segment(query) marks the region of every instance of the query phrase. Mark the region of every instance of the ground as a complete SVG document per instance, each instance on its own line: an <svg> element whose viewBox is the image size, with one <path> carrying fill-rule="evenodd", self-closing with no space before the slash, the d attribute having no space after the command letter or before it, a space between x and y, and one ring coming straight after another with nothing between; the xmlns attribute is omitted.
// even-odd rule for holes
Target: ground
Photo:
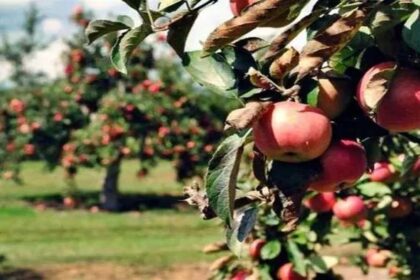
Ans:
<svg viewBox="0 0 420 280"><path fill-rule="evenodd" d="M18 186L12 183L4 183L0 187L0 254L5 259L0 266L0 279L11 280L92 280L99 279L103 280L124 279L167 280L204 279L209 275L208 264L220 255L204 255L200 249L206 244L223 239L223 232L217 221L202 221L196 211L188 207L181 201L182 185L174 182L174 175L169 163L160 164L149 177L140 180L135 177L136 162L128 162L124 164L120 186L126 200L140 202L140 208L116 214L103 212L95 213L89 212L89 207L96 204L102 175L100 170L83 170L76 179L84 201L82 209L64 211L57 208L45 208L46 205L57 205L61 200L61 195L67 191L60 169L49 174L45 172L39 163L28 163L23 170L24 185ZM371 278L364 278L354 269L344 267L340 268L349 280L386 279L382 271L375 271Z"/></svg>

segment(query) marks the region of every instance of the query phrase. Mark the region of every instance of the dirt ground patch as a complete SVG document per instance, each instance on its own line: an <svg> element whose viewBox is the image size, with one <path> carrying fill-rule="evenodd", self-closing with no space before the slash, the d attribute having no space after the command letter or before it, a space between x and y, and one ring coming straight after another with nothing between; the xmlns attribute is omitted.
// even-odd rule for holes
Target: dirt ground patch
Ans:
<svg viewBox="0 0 420 280"><path fill-rule="evenodd" d="M33 270L29 269L21 269L6 271L0 275L0 279L5 280L97 280L189 280L205 280L210 274L206 264L184 265L158 271L147 270L140 267L114 264L104 263L99 264L85 263L80 264L70 264L40 267ZM344 280L388 280L386 271L378 269L372 270L370 274L365 277L357 268L341 266L335 270L344 276Z"/></svg>

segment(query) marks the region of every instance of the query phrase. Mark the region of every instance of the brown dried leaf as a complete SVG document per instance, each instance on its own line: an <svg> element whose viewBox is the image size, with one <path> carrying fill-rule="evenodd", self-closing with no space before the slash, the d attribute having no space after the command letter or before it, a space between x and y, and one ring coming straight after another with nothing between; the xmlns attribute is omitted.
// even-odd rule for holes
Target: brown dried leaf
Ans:
<svg viewBox="0 0 420 280"><path fill-rule="evenodd" d="M231 130L229 129L240 130L245 129L251 127L256 120L263 114L272 106L272 102L259 102L253 101L246 104L244 108L242 108L232 111L228 116L225 122L225 130Z"/></svg>
<svg viewBox="0 0 420 280"><path fill-rule="evenodd" d="M285 46L291 41L304 29L311 24L317 19L318 19L322 12L320 10L314 11L310 14L301 19L301 20L282 33L273 40L268 51L267 52L264 57L264 61L270 61L274 59L280 54L281 54Z"/></svg>
<svg viewBox="0 0 420 280"><path fill-rule="evenodd" d="M259 26L262 27L267 27L278 28L283 27L291 23L294 20L288 18L289 11L287 8L287 10L285 9L284 11L277 16L267 22L266 22Z"/></svg>
<svg viewBox="0 0 420 280"><path fill-rule="evenodd" d="M298 224L301 210L302 202L306 192L306 189L303 189L298 192L291 194L288 196L280 196L281 202L283 207L281 211L280 217L282 218L284 225L282 228L282 232L290 232L296 229ZM283 194L280 191L279 194Z"/></svg>
<svg viewBox="0 0 420 280"><path fill-rule="evenodd" d="M285 50L286 51L282 54L272 62L269 69L270 75L274 80L275 81L281 81L285 75L295 67L298 65L299 61L299 52L297 52L293 47Z"/></svg>
<svg viewBox="0 0 420 280"><path fill-rule="evenodd" d="M212 253L216 253L222 251L228 250L228 246L227 246L226 242L217 242L209 244L208 244L203 248L202 252L208 254Z"/></svg>
<svg viewBox="0 0 420 280"><path fill-rule="evenodd" d="M261 184L265 185L267 184L266 171L265 167L266 159L265 155L255 146L254 147L254 155L252 163L252 168L254 176L257 180L261 182Z"/></svg>
<svg viewBox="0 0 420 280"><path fill-rule="evenodd" d="M372 113L375 113L381 101L384 97L388 91L390 85L395 74L396 66L384 69L372 76L365 90L364 97L365 95L364 101L365 105L370 109Z"/></svg>
<svg viewBox="0 0 420 280"><path fill-rule="evenodd" d="M238 41L234 43L234 46L244 49L251 53L253 53L269 46L269 43L266 41L262 39L256 37L252 37L250 38L246 38Z"/></svg>
<svg viewBox="0 0 420 280"><path fill-rule="evenodd" d="M244 13L237 17L230 19L215 29L209 36L204 44L203 51L209 52L213 52L225 45L232 42L243 35L251 31L257 27L263 25L276 17L280 13L286 9L288 9L288 6L295 3L297 1L289 0L263 0L249 7Z"/></svg>
<svg viewBox="0 0 420 280"><path fill-rule="evenodd" d="M201 213L202 218L207 220L216 217L216 215L212 208L209 205L208 197L207 196L205 192L201 190L199 185L197 182L193 182L193 184L184 188L184 194L186 197L185 201L190 205L195 206L198 208Z"/></svg>
<svg viewBox="0 0 420 280"><path fill-rule="evenodd" d="M222 268L226 266L234 260L236 258L232 255L227 255L229 256L224 256L217 259L211 264L209 269L212 271L216 271L221 269Z"/></svg>
<svg viewBox="0 0 420 280"><path fill-rule="evenodd" d="M366 12L360 9L356 9L344 15L327 28L322 32L318 34L306 44L301 54L301 58L299 64L292 73L297 74L297 80L299 80L318 68L335 53L343 48L355 35L366 17Z"/></svg>

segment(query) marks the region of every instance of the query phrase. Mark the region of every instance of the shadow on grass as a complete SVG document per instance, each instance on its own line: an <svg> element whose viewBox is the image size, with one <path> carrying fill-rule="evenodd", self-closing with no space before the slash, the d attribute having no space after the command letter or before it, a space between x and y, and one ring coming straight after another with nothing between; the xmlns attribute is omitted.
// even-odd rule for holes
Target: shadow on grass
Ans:
<svg viewBox="0 0 420 280"><path fill-rule="evenodd" d="M167 209L182 209L186 208L186 205L183 201L184 197L171 195L137 194L120 194L119 201L121 206L119 212L135 211L140 210ZM63 203L63 196L58 193L57 194L39 195L26 196L21 199L35 206L43 205L47 208L53 208L57 210L65 210L67 209ZM74 196L75 202L74 209L89 209L92 207L100 205L99 198L100 192L90 191L88 192L80 192Z"/></svg>
<svg viewBox="0 0 420 280"><path fill-rule="evenodd" d="M20 268L10 268L6 269L3 269L0 273L0 279L3 280L40 280L44 279L43 275L42 275L35 271L30 269Z"/></svg>

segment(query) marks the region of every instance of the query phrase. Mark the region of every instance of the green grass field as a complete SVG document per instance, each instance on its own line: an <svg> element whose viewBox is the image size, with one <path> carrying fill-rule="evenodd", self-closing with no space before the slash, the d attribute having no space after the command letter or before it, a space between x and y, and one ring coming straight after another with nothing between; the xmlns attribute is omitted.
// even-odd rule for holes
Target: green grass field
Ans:
<svg viewBox="0 0 420 280"><path fill-rule="evenodd" d="M29 163L24 166L23 173L24 185L18 186L8 182L0 186L0 254L6 257L5 265L13 267L34 267L40 265L55 265L82 262L108 262L131 265L139 265L146 269L157 270L181 263L197 263L207 261L212 258L201 253L202 246L210 242L223 239L223 233L216 221L202 221L196 210L185 207L177 208L149 208L139 211L112 214L103 212L93 213L82 210L59 211L51 209L37 211L26 200L41 200L46 197L60 195L66 189L61 170L50 173L44 171L42 165L35 163ZM135 176L136 162L125 162L120 182L120 191L125 194L138 194L151 196L158 200L160 196L176 197L181 195L182 185L174 182L174 176L170 164L164 163L154 170L150 176L140 181ZM99 192L102 178L101 170L82 170L77 177L78 186L82 192Z"/></svg>

